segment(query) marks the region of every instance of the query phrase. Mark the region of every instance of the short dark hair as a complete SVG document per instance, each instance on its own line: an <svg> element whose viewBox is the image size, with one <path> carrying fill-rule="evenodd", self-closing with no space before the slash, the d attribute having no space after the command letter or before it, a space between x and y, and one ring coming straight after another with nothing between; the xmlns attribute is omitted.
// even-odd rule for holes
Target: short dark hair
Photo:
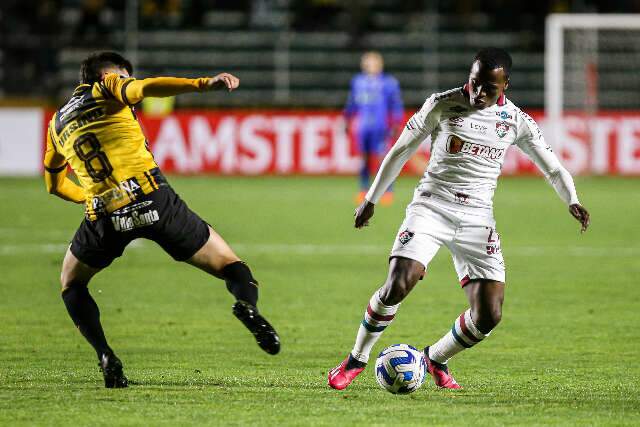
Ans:
<svg viewBox="0 0 640 427"><path fill-rule="evenodd" d="M131 75L133 72L133 68L131 62L116 52L105 51L105 52L94 53L90 55L82 61L80 69L80 83L87 84L92 84L101 80L101 76L102 72L105 68L116 67L125 69Z"/></svg>
<svg viewBox="0 0 640 427"><path fill-rule="evenodd" d="M491 69L502 68L504 71L506 77L509 77L512 65L512 59L509 53L502 49L493 47L488 47L480 50L475 56L474 61L480 61L484 65L490 67Z"/></svg>

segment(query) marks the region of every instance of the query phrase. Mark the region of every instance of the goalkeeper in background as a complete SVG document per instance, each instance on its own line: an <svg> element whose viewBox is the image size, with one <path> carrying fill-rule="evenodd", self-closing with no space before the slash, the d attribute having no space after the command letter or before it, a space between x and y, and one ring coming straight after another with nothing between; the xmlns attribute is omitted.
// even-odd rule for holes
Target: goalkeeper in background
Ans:
<svg viewBox="0 0 640 427"><path fill-rule="evenodd" d="M107 389L127 387L128 381L123 372L122 363L108 344L101 324L98 306L88 291L88 283L94 275L111 264L132 240L142 238L153 240L177 261L184 261L226 282L227 289L237 299L232 312L252 333L263 350L270 354L277 354L281 346L276 331L257 310L258 284L247 265L241 261L223 239L176 194L156 164L136 117L135 106L146 97L167 97L189 92L204 92L218 89L235 90L240 80L229 74L223 73L211 78L192 79L165 77L137 80L132 77L132 64L117 53L105 52L90 56L82 62L80 83L67 103L55 112L48 126L46 149L44 160L46 185L49 192L65 200L85 205L85 217L73 238L64 258L61 273L62 299L74 323L96 352ZM80 185L76 184L67 177L67 166L74 170Z"/></svg>
<svg viewBox="0 0 640 427"><path fill-rule="evenodd" d="M383 72L383 59L380 53L371 51L364 54L361 60L361 66L362 72L353 77L350 88L350 92L344 113L347 126L346 130L348 135L353 122L356 126L355 133L359 152L362 157L362 163L360 171L360 190L357 197L357 202L361 204L368 189L371 172L377 170L386 151L387 142L395 137L403 122L403 105L398 81L392 76ZM381 200L381 204L389 204L393 201L390 187Z"/></svg>

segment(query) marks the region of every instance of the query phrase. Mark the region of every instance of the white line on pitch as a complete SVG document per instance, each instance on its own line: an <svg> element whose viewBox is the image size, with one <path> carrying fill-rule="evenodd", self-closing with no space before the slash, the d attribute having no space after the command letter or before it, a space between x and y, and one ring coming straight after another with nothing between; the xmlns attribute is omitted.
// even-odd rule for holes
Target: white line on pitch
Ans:
<svg viewBox="0 0 640 427"><path fill-rule="evenodd" d="M239 254L248 253L256 254L295 255L375 255L386 256L390 250L390 246L370 244L315 244L293 243L231 243L232 248ZM538 246L512 246L504 249L504 256L563 256L604 257L634 257L640 255L640 247L620 247L590 246L586 247ZM25 243L0 245L0 255L9 255L35 253L64 253L69 243ZM148 247L153 243L143 240L136 240L127 247L135 250Z"/></svg>

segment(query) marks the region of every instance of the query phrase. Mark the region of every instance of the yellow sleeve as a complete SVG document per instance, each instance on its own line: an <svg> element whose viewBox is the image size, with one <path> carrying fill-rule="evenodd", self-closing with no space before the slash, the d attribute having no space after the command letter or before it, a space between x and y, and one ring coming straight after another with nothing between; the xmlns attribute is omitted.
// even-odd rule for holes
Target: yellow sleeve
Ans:
<svg viewBox="0 0 640 427"><path fill-rule="evenodd" d="M48 130L46 141L46 149L44 157L44 177L47 190L50 194L54 194L65 200L77 203L84 203L86 197L83 189L72 181L66 176L67 172L67 162L64 156L56 151L50 132Z"/></svg>
<svg viewBox="0 0 640 427"><path fill-rule="evenodd" d="M134 78L123 78L116 74L108 74L100 84L102 88L106 89L110 94L123 104L131 106L140 102L146 97L167 97L190 92L196 92L209 90L210 78L200 78L194 79L171 77L157 77L138 80Z"/></svg>
<svg viewBox="0 0 640 427"><path fill-rule="evenodd" d="M58 153L54 144L53 139L51 135L51 130L48 126L46 137L46 145L44 159L44 166L45 170L50 172L55 173L62 170L67 167L67 162L65 158L62 154Z"/></svg>

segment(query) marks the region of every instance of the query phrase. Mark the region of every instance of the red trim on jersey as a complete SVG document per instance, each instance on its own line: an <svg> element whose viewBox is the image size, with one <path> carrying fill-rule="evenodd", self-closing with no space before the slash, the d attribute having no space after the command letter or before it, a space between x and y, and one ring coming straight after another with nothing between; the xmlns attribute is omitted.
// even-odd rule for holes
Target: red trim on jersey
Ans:
<svg viewBox="0 0 640 427"><path fill-rule="evenodd" d="M367 310L368 315L375 320L380 321L391 321L396 316L394 315L382 315L377 313L373 311L369 304Z"/></svg>
<svg viewBox="0 0 640 427"><path fill-rule="evenodd" d="M470 279L469 275L467 275L460 280L461 287L463 287L469 283L471 279Z"/></svg>
<svg viewBox="0 0 640 427"><path fill-rule="evenodd" d="M482 340L477 338L471 333L466 325L465 318L465 313L462 313L459 318L459 321L461 330L466 337L470 340L475 343L476 343Z"/></svg>

